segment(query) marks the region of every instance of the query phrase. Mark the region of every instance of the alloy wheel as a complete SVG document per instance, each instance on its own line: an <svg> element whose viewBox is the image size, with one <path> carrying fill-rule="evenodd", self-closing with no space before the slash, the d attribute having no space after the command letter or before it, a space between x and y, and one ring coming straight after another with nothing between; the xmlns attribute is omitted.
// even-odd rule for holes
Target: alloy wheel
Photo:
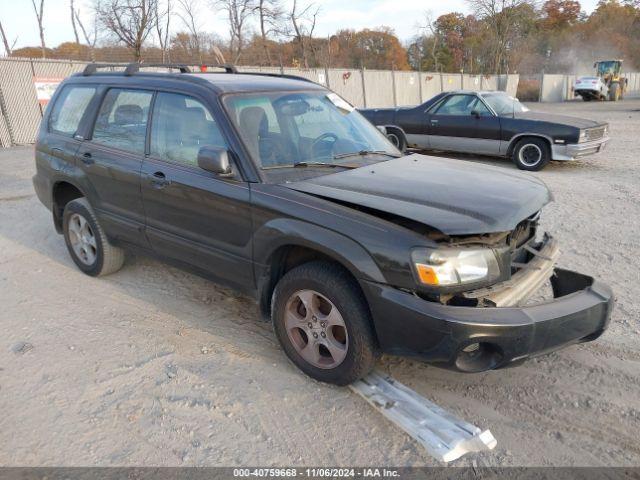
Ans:
<svg viewBox="0 0 640 480"><path fill-rule="evenodd" d="M343 317L334 304L319 292L312 290L301 290L292 294L287 301L284 314L284 322L288 337L296 351L305 361L316 367L324 369L333 369L342 363L346 357L348 348L348 333Z"/></svg>
<svg viewBox="0 0 640 480"><path fill-rule="evenodd" d="M89 266L95 263L97 256L97 245L96 238L92 229L85 217L75 212L69 219L68 230L69 241L76 256L84 264Z"/></svg>

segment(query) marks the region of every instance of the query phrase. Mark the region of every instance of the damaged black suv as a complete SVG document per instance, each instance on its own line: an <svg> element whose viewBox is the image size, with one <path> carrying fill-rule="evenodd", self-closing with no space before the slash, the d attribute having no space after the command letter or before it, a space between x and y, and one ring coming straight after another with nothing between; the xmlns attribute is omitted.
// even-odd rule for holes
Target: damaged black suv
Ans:
<svg viewBox="0 0 640 480"><path fill-rule="evenodd" d="M124 263L123 249L132 247L152 253L255 297L265 319L270 319L285 353L300 369L317 380L345 385L367 374L381 352L413 356L443 366L470 373L514 365L534 355L597 338L607 328L613 304L611 289L589 276L555 267L559 249L552 237L537 230L541 208L552 199L545 185L535 178L499 169L417 154L403 155L346 101L317 83L286 76L238 73L231 66L224 72L193 73L181 65L178 72L146 72L134 63L123 71L107 72L94 65L62 82L48 107L37 139L35 189L41 201L52 211L55 228L63 235L73 261L84 273L95 276L116 272ZM550 279L554 298L530 305L530 298Z"/></svg>

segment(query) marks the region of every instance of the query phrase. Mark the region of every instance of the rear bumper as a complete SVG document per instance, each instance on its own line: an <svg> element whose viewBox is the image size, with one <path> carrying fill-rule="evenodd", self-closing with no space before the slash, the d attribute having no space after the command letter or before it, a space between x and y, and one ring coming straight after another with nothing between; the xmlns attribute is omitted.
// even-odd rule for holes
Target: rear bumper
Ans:
<svg viewBox="0 0 640 480"><path fill-rule="evenodd" d="M567 345L593 340L602 334L609 324L613 303L613 294L608 286L589 277L569 270L556 269L551 280L555 299L548 303L524 307L485 308L448 306L428 301L406 292L384 285L369 283L364 285L381 347L386 353L416 357L439 366L467 372L474 372L505 367L519 363L530 357L559 349Z"/></svg>
<svg viewBox="0 0 640 480"><path fill-rule="evenodd" d="M43 203L50 211L52 208L52 198L50 194L51 190L50 182L40 173L36 173L32 178L32 182L37 196L41 203Z"/></svg>
<svg viewBox="0 0 640 480"><path fill-rule="evenodd" d="M577 158L588 155L597 153L603 150L610 139L610 137L604 137L598 140L587 142L573 144L561 145L556 144L552 145L552 160L574 160Z"/></svg>

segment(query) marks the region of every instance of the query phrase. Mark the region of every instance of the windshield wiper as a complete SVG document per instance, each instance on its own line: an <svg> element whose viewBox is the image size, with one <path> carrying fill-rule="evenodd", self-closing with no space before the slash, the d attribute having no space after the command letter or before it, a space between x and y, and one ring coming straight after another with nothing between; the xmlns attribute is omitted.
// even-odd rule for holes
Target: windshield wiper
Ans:
<svg viewBox="0 0 640 480"><path fill-rule="evenodd" d="M324 162L313 162L301 161L293 164L292 167L320 167L343 168L347 168L349 169L358 168L357 166L353 165L338 164L334 163ZM333 157L336 158L338 157Z"/></svg>
<svg viewBox="0 0 640 480"><path fill-rule="evenodd" d="M338 159L357 156L363 156L375 154L380 154L388 156L395 158L398 158L402 155L397 155L383 150L379 150L375 151L371 150L361 150L357 152L345 153L339 154L333 156L334 159Z"/></svg>

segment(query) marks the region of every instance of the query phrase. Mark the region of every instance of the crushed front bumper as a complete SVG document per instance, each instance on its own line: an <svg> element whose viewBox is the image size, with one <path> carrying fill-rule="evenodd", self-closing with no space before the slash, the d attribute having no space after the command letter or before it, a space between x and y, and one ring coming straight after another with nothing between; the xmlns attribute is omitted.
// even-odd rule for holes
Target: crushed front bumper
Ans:
<svg viewBox="0 0 640 480"><path fill-rule="evenodd" d="M572 271L556 268L551 279L555 300L543 304L521 307L470 307L450 306L428 301L412 294L384 285L368 282L363 285L371 310L378 339L385 353L416 357L437 365L465 372L475 372L515 365L530 357L552 351L571 344L594 340L608 327L613 306L613 294L608 286L588 276Z"/></svg>
<svg viewBox="0 0 640 480"><path fill-rule="evenodd" d="M560 160L569 161L584 156L597 153L603 150L610 138L605 136L597 140L579 143L562 145L558 144L552 144L552 153L551 158L554 160Z"/></svg>

